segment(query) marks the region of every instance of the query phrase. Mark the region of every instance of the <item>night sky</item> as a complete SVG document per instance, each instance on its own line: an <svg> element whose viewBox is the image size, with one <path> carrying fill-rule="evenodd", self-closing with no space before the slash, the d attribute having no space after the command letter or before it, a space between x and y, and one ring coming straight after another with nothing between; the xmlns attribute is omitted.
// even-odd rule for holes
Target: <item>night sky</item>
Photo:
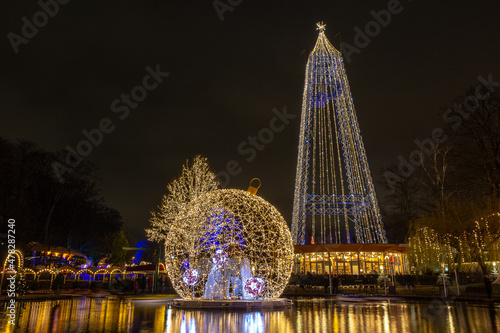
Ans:
<svg viewBox="0 0 500 333"><path fill-rule="evenodd" d="M57 12L53 0L46 0L53 17L38 13L42 8L37 1L3 1L0 6L1 56L0 95L1 107L0 136L10 140L22 138L34 141L47 150L75 149L85 137L82 131L96 129L105 117L113 123L105 126L115 128L85 157L98 167L101 187L107 203L121 212L126 229L139 239L148 223L149 212L159 204L167 183L177 176L184 161L198 154L206 156L216 172L225 170L228 162L235 159L243 170L231 178L227 187L246 189L251 178L259 177L263 183L259 194L278 208L290 224L291 218L305 64L317 38L316 21L327 23L326 36L338 49L341 42L355 46L355 26L364 31L367 23L375 20L371 13L391 8L394 12L387 23L346 60L346 68L369 161L380 198L380 169L416 148L413 140L429 138L433 128L446 126L441 116L445 107L477 81L479 74L500 82L500 3L496 1L408 1L309 1L218 1L229 10L218 14L212 1L60 1ZM267 127L274 116L273 108L296 116L250 161L251 154L239 154L238 146ZM136 86L142 86L145 75L158 70L163 73L144 82L152 90L134 89L135 94L144 100L137 103L121 101L121 94L129 95ZM38 32L24 28L29 38L23 37L23 25L33 23L34 15L39 25Z"/></svg>

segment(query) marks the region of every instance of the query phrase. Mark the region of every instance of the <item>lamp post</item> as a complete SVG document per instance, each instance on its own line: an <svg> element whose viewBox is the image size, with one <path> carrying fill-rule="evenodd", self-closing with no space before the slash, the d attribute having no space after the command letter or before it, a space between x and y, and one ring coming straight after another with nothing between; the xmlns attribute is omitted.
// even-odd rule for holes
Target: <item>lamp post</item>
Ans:
<svg viewBox="0 0 500 333"><path fill-rule="evenodd" d="M446 264L442 263L442 275L443 285L444 295L446 299L447 297L447 292L445 276L445 265Z"/></svg>
<svg viewBox="0 0 500 333"><path fill-rule="evenodd" d="M331 265L332 267L331 263L330 252L328 252L328 260L327 265L329 268L329 294L332 294L332 284L331 269Z"/></svg>
<svg viewBox="0 0 500 333"><path fill-rule="evenodd" d="M384 266L382 265L380 265L380 269L383 275L384 283L384 290L386 297L387 295L387 291L386 280L386 276L384 270Z"/></svg>

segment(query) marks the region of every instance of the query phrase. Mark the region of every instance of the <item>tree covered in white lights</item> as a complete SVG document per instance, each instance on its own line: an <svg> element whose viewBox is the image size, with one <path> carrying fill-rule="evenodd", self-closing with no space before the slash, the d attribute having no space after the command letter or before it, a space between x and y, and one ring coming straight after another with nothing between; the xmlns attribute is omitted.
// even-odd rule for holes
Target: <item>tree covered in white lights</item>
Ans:
<svg viewBox="0 0 500 333"><path fill-rule="evenodd" d="M500 214L496 205L481 207L477 204L472 202L462 202L448 205L444 209L439 209L432 214L423 216L413 222L408 237L408 250L409 260L415 264L418 270L440 270L442 265L446 264L450 267L459 267L465 264L476 263L485 273L492 269L493 263L500 261Z"/></svg>
<svg viewBox="0 0 500 333"><path fill-rule="evenodd" d="M207 158L198 155L193 158L190 164L187 160L179 176L167 185L167 193L163 195L162 201L155 211L150 212L152 215L150 219L151 228L146 229L148 239L152 241L164 242L166 240L170 227L180 211L181 211L191 202L198 197L218 188L220 184L216 178L215 173L211 171Z"/></svg>

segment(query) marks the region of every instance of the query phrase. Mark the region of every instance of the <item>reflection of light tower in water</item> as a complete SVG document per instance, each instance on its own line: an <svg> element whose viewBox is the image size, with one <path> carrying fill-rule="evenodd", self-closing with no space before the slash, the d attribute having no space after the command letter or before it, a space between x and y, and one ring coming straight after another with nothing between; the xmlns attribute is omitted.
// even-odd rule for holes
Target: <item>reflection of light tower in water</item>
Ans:
<svg viewBox="0 0 500 333"><path fill-rule="evenodd" d="M367 159L341 54L327 39L324 33L325 25L317 23L319 35L315 46L308 59L303 97L299 144L292 223L292 236L295 244L302 245L309 241L320 243L387 243L373 183Z"/></svg>

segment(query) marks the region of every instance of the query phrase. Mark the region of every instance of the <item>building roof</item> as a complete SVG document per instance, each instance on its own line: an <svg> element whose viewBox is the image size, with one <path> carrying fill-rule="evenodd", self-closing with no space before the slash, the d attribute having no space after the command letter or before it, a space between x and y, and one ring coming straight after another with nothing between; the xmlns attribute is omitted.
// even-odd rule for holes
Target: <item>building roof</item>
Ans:
<svg viewBox="0 0 500 333"><path fill-rule="evenodd" d="M85 255L80 252L76 250L64 247L58 246L54 246L41 244L37 242L31 242L27 244L29 251L41 252L44 251L50 251L54 253L69 254L87 259Z"/></svg>
<svg viewBox="0 0 500 333"><path fill-rule="evenodd" d="M364 244L320 244L302 245L298 245L294 246L294 253L304 253L327 252L390 252L407 253L407 244L384 244L366 243Z"/></svg>

